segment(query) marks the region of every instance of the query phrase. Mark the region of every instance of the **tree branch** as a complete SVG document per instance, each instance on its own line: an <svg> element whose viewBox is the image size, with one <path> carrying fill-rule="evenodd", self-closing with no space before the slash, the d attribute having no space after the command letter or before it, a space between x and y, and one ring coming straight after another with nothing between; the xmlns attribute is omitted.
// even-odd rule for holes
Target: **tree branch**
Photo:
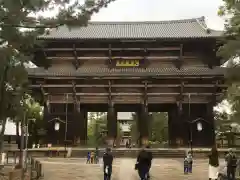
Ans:
<svg viewBox="0 0 240 180"><path fill-rule="evenodd" d="M34 29L43 29L47 28L51 29L53 28L57 28L61 26L66 24L67 26L68 24L72 25L73 24L71 22L79 20L73 16L74 17L69 17L69 19L63 20L63 23L57 23L53 25L53 23L50 24L52 25L47 25L47 23L40 25L33 25L15 24L10 24L4 23L0 24L0 27L4 28L5 27L23 28ZM85 7L81 7L82 13L78 14L77 17L83 18L89 16L90 16L94 13L97 13L101 8L109 6L108 5L108 4L114 1L116 0L100 0L97 4L87 11L88 7L85 3ZM58 21L57 19L56 22ZM38 23L40 22L35 22ZM0 22L2 22L1 20Z"/></svg>

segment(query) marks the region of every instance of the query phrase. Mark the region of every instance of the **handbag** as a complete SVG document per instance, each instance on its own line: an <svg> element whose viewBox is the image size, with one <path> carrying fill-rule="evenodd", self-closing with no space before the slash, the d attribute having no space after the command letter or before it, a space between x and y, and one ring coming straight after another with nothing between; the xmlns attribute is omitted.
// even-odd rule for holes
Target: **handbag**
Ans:
<svg viewBox="0 0 240 180"><path fill-rule="evenodd" d="M139 164L137 162L135 165L135 170L138 170Z"/></svg>

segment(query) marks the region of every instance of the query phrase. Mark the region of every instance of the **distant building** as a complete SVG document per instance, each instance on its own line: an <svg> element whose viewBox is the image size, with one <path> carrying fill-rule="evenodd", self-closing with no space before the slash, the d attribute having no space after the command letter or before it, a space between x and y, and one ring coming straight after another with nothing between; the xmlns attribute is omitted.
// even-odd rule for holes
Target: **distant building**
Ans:
<svg viewBox="0 0 240 180"><path fill-rule="evenodd" d="M131 123L133 120L132 116L132 112L118 112L118 114L117 119L120 125L121 129L123 133L122 139L121 140L120 145L125 146L127 142L129 142L131 140L131 136L130 131L131 131L130 126L131 128Z"/></svg>

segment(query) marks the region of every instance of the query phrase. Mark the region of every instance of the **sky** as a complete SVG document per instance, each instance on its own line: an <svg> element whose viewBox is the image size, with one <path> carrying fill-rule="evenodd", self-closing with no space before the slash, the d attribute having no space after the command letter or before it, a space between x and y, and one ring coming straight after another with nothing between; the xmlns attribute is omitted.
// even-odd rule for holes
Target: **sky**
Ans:
<svg viewBox="0 0 240 180"><path fill-rule="evenodd" d="M222 4L222 0L115 0L115 2L112 2L107 8L101 9L99 13L93 15L91 20L94 21L148 21L171 20L191 18L195 18L198 17L205 16L208 27L213 29L222 30L224 27L224 20L217 15L218 7Z"/></svg>

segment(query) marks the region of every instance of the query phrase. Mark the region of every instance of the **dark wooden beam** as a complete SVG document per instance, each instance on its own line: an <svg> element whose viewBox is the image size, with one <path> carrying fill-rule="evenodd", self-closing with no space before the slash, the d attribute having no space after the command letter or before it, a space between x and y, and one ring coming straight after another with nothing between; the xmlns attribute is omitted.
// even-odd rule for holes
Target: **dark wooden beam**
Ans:
<svg viewBox="0 0 240 180"><path fill-rule="evenodd" d="M114 96L142 96L145 94L143 93L135 93L131 92L123 93L113 93L112 91L111 95ZM149 93L148 91L147 96L176 96L180 94L180 92L172 93ZM77 96L81 95L82 96L107 96L108 98L109 94L110 93L76 93ZM192 96L211 96L214 94L212 93L200 93L197 92L193 93L183 93L184 96L188 96L190 94ZM62 93L54 93L54 95L65 95ZM222 94L224 93L216 93L217 96ZM50 93L46 93L44 94L48 94ZM73 93L69 93L67 94L71 94Z"/></svg>
<svg viewBox="0 0 240 180"><path fill-rule="evenodd" d="M169 60L179 60L179 56L149 56L147 57L146 58L146 59L151 60L160 60L162 59L167 60L171 61ZM88 57L79 57L76 59L81 60L107 60L110 58L107 56L98 57L96 56L90 56ZM136 60L140 60L144 58L141 56L118 56L116 57L112 57L112 59L119 59L134 60L132 59ZM47 59L51 59L52 60L56 59L57 60L61 59L66 60L72 60L75 58L72 56L61 57L55 56L51 56L47 57ZM189 58L195 59L198 57L194 56L183 56L182 58L187 59L191 59Z"/></svg>
<svg viewBox="0 0 240 180"><path fill-rule="evenodd" d="M180 47L163 47L161 48L147 48L147 50L152 51L173 51L180 50ZM76 48L76 51L107 51L110 49L108 48ZM73 48L45 48L46 51L73 51ZM124 48L124 50L135 51L140 51L144 49L140 48L137 48L138 47L134 48ZM112 51L118 51L122 50L122 48L111 48Z"/></svg>

